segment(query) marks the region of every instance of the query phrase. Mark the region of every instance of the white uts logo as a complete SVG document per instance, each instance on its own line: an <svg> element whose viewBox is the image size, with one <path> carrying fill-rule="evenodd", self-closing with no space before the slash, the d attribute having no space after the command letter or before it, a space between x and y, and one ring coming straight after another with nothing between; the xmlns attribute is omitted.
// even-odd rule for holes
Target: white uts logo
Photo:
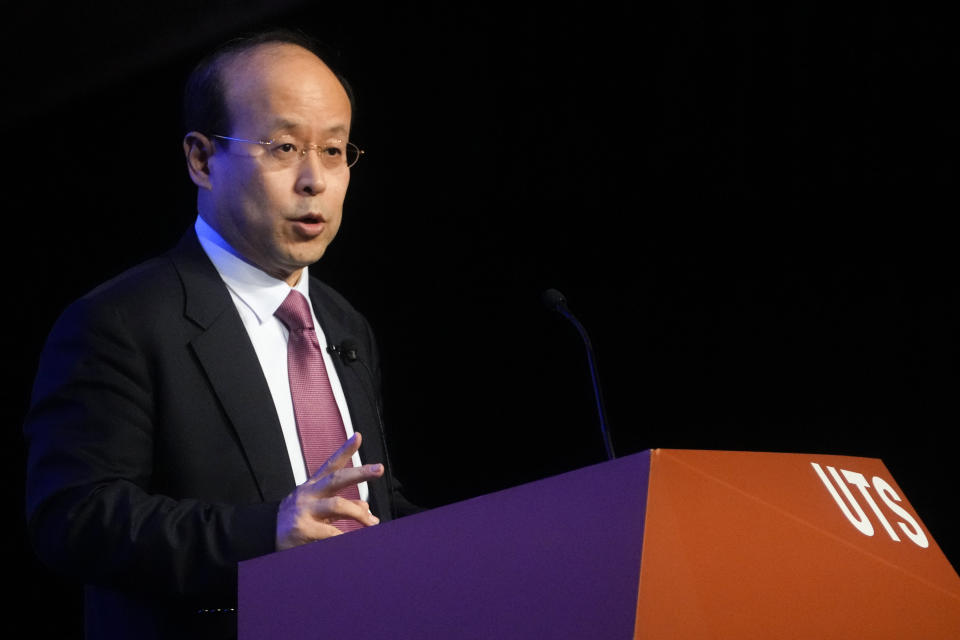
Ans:
<svg viewBox="0 0 960 640"><path fill-rule="evenodd" d="M833 478L833 483L817 463L810 463L847 519L864 535L873 536L874 528L869 518L851 492L847 483L856 486L864 500L892 540L900 542L900 538L875 501L870 493L871 484L862 474L841 469L839 473L833 466L826 466L827 470ZM928 548L929 541L918 524L898 503L902 500L888 483L878 476L872 478L872 486L888 509L904 520L896 522L901 531L914 543L923 548ZM838 494L837 487L841 490L846 501ZM840 473L845 480L841 479Z"/></svg>

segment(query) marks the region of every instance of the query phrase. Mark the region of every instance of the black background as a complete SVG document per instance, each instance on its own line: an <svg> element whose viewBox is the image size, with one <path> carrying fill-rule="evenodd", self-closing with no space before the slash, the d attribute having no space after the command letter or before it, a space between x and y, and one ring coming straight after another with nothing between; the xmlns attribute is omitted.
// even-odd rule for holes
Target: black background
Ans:
<svg viewBox="0 0 960 640"><path fill-rule="evenodd" d="M357 3L241 2L99 3L95 8L37 2L11 9L3 26L6 272L10 386L4 444L11 552L23 565L20 611L45 611L30 622L65 637L76 630L80 592L37 565L24 539L22 517L24 448L20 428L40 346L62 307L103 280L171 246L194 220L195 190L183 167L179 105L182 81L201 53L241 30L270 25L299 27L325 40L359 96L352 138L368 152L355 168L340 237L313 271L345 294L372 322L382 345L391 455L410 496L434 507L604 460L582 342L570 324L540 305L541 290L558 287L594 341L615 449L620 456L654 447L842 454L882 458L950 560L960 557L953 473L957 424L957 256L953 226L959 124L956 85L960 53L953 15L811 2L757 6L743 3L570 3L565 7L517 3Z"/></svg>

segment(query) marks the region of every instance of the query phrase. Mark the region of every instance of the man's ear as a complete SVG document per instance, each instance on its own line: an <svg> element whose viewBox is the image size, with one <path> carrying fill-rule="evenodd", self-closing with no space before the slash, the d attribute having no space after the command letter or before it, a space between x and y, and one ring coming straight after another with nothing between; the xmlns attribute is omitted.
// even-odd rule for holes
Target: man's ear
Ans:
<svg viewBox="0 0 960 640"><path fill-rule="evenodd" d="M184 136L183 147L187 164L188 172L192 181L200 188L211 189L209 165L209 160L213 153L213 142L203 134L192 130Z"/></svg>

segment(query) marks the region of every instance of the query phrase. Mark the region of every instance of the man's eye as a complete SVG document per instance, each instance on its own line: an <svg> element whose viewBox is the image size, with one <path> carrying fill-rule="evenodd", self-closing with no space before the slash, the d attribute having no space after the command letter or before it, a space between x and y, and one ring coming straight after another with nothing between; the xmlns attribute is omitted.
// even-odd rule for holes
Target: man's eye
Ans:
<svg viewBox="0 0 960 640"><path fill-rule="evenodd" d="M280 154L292 154L297 152L298 150L295 144L291 143L284 143L279 145L276 149Z"/></svg>
<svg viewBox="0 0 960 640"><path fill-rule="evenodd" d="M339 156L343 154L344 150L340 147L336 146L329 146L323 148L323 152L327 155L333 157Z"/></svg>

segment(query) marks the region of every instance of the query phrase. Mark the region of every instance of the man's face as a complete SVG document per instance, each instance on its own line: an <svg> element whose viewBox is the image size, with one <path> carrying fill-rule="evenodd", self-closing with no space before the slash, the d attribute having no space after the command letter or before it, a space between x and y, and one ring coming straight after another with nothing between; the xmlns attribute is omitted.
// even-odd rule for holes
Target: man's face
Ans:
<svg viewBox="0 0 960 640"><path fill-rule="evenodd" d="M215 139L215 151L209 158L209 195L201 197L201 214L243 258L271 275L293 284L299 279L302 268L320 259L338 231L350 173L349 168L328 169L314 150L292 167L280 168L269 162L267 149L258 145ZM232 131L208 133L252 140L296 141L301 148L303 144L325 145L335 140L348 140L351 121L349 97L334 74L314 54L290 44L271 44L262 46L230 62L222 72Z"/></svg>

